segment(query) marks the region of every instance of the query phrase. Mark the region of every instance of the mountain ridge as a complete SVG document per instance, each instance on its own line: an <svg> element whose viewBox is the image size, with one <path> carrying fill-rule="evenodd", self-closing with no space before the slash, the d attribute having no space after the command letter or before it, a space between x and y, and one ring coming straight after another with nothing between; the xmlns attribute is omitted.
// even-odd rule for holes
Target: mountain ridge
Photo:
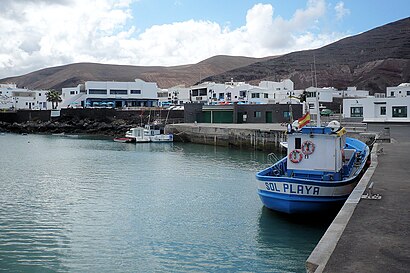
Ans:
<svg viewBox="0 0 410 273"><path fill-rule="evenodd" d="M190 64L175 66L142 66L90 63L85 62L81 63L76 63L41 69L24 75L5 78L0 80L1 83L15 83L20 87L24 87L32 89L54 89L59 90L64 87L70 87L75 86L86 81L133 81L137 78L147 81L152 81L157 83L160 88L169 88L178 85L184 84L188 86L192 85L199 81L201 76L206 77L239 67L246 66L255 62L276 57L274 56L257 58L238 56L217 55L194 64Z"/></svg>
<svg viewBox="0 0 410 273"><path fill-rule="evenodd" d="M294 52L279 56L272 56L261 58L238 56L217 55L197 63L175 66L143 66L89 63L75 63L43 69L19 76L2 79L0 83L13 82L19 86L34 89L55 89L59 90L63 87L75 86L86 81L133 81L137 78L147 81L156 82L160 88L168 88L178 85L190 86L202 81L226 82L231 80L248 82L252 84L256 84L263 80L269 80L278 81L289 78L294 82L296 89L303 89L317 84L312 79L316 78L318 87L331 86L340 89L344 89L349 86L355 86L361 89L368 90L371 94L375 92L385 92L386 86L395 86L403 82L410 82L410 17L383 25L362 33L347 37L320 48ZM315 70L316 77L313 76Z"/></svg>
<svg viewBox="0 0 410 273"><path fill-rule="evenodd" d="M210 81L225 81L231 78L239 81L256 82L263 80L277 80L289 78L294 82L297 89L303 89L313 85L312 71L315 71L318 87L331 86L341 89L352 86L375 92L384 91L387 86L393 86L410 80L410 17L390 23L356 35L344 38L336 42L317 49L294 52L280 56L274 59L256 63L204 79Z"/></svg>

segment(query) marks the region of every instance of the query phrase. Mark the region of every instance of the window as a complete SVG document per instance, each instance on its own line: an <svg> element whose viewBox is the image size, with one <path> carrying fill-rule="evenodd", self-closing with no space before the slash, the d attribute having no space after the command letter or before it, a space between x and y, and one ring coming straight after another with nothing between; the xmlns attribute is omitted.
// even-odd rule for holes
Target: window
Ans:
<svg viewBox="0 0 410 273"><path fill-rule="evenodd" d="M268 98L268 93L264 93L264 98Z"/></svg>
<svg viewBox="0 0 410 273"><path fill-rule="evenodd" d="M88 93L91 94L98 94L105 95L107 94L107 90L103 89L89 89Z"/></svg>
<svg viewBox="0 0 410 273"><path fill-rule="evenodd" d="M202 96L206 96L207 94L207 90L205 89L200 89L199 91L199 95Z"/></svg>
<svg viewBox="0 0 410 273"><path fill-rule="evenodd" d="M285 118L289 118L290 116L290 112L288 111L284 111L283 114L284 119Z"/></svg>
<svg viewBox="0 0 410 273"><path fill-rule="evenodd" d="M127 90L118 90L112 89L111 91L110 89L110 94L126 95L127 95L128 91L127 93Z"/></svg>
<svg viewBox="0 0 410 273"><path fill-rule="evenodd" d="M351 107L351 117L363 117L363 107Z"/></svg>
<svg viewBox="0 0 410 273"><path fill-rule="evenodd" d="M407 91L407 96L410 96L410 91Z"/></svg>
<svg viewBox="0 0 410 273"><path fill-rule="evenodd" d="M301 138L295 138L295 149L301 149Z"/></svg>
<svg viewBox="0 0 410 273"><path fill-rule="evenodd" d="M407 106L393 106L392 109L392 117L407 117Z"/></svg>
<svg viewBox="0 0 410 273"><path fill-rule="evenodd" d="M198 90L192 90L192 96L198 96L198 92L199 94Z"/></svg>
<svg viewBox="0 0 410 273"><path fill-rule="evenodd" d="M258 93L252 93L252 96L250 97L255 98L260 98L260 94Z"/></svg>
<svg viewBox="0 0 410 273"><path fill-rule="evenodd" d="M41 93L38 93L39 96L41 96ZM0 91L0 93L1 93L1 92Z"/></svg>
<svg viewBox="0 0 410 273"><path fill-rule="evenodd" d="M391 91L391 96L394 96L394 91Z"/></svg>
<svg viewBox="0 0 410 273"><path fill-rule="evenodd" d="M254 117L257 118L261 118L261 112L259 111L255 111L254 113Z"/></svg>
<svg viewBox="0 0 410 273"><path fill-rule="evenodd" d="M307 92L307 97L316 97L316 92Z"/></svg>
<svg viewBox="0 0 410 273"><path fill-rule="evenodd" d="M219 99L222 100L224 99L224 93L219 93Z"/></svg>
<svg viewBox="0 0 410 273"><path fill-rule="evenodd" d="M245 96L246 98L246 91L240 91L239 94L239 96L244 98Z"/></svg>
<svg viewBox="0 0 410 273"><path fill-rule="evenodd" d="M384 115L382 116L386 115L386 106L381 106L380 109L380 115Z"/></svg>
<svg viewBox="0 0 410 273"><path fill-rule="evenodd" d="M75 93L75 91L70 91L70 95L74 95Z"/></svg>

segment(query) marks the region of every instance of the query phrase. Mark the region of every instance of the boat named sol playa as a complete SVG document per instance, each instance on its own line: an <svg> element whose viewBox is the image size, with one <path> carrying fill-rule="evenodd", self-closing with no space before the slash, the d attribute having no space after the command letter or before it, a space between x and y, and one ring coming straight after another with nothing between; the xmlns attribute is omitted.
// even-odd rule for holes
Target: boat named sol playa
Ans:
<svg viewBox="0 0 410 273"><path fill-rule="evenodd" d="M258 187L258 193L264 205L270 209L290 214L297 213L312 213L333 210L341 207L360 179L365 169L367 160L369 156L369 148L365 143L353 138L346 137L346 130L336 121L331 121L328 126L306 126L300 129L288 130L287 156L277 162L273 165L257 173Z"/></svg>

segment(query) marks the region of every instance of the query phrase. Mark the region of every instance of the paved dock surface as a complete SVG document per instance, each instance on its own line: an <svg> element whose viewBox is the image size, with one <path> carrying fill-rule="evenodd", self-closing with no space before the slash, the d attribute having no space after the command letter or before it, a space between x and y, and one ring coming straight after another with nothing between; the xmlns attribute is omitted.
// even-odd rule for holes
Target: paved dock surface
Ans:
<svg viewBox="0 0 410 273"><path fill-rule="evenodd" d="M323 271L328 273L343 272L384 272L410 272L410 125L399 125L390 127L391 135L394 139L393 143L384 143L378 146L379 154L377 167L370 181L374 182L373 192L383 195L381 200L371 200L361 199L357 206L331 256Z"/></svg>

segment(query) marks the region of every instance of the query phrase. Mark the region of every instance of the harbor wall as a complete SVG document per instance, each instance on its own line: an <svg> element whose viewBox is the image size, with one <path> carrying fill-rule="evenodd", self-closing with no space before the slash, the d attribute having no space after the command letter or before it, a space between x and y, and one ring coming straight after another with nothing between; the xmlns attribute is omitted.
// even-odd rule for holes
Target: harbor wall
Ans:
<svg viewBox="0 0 410 273"><path fill-rule="evenodd" d="M185 142L190 142L199 144L203 144L219 146L233 147L249 149L264 150L276 150L280 148L280 141L286 141L286 135L284 127L280 128L267 129L263 128L248 128L252 126L248 126L238 127L225 125L199 124L192 123L194 124L174 124L166 125L165 132L174 134L174 141Z"/></svg>
<svg viewBox="0 0 410 273"><path fill-rule="evenodd" d="M0 112L0 132L25 133L55 133L90 134L94 134L112 136L124 136L125 132L130 128L157 121L160 123L168 123L183 122L184 112L180 110L174 110L170 111L155 109L146 110L142 109L138 110L95 109L61 109L59 117L50 117L50 110L21 110L14 112Z"/></svg>
<svg viewBox="0 0 410 273"><path fill-rule="evenodd" d="M170 133L174 134L174 141L179 142L191 142L193 143L220 146L233 147L270 151L280 149L280 142L287 141L286 131L286 127L281 124L220 124L198 123L181 123L179 124L169 124L165 126L165 133ZM375 138L375 133L363 133L357 130L348 129L348 136L351 137L356 138L366 143L372 143Z"/></svg>
<svg viewBox="0 0 410 273"><path fill-rule="evenodd" d="M12 112L0 112L0 121L5 122L12 123L16 122L19 123L31 121L50 121L51 119L56 120L67 120L71 119L78 120L86 119L102 121L112 121L118 119L129 121L146 123L148 120L153 121L158 119L163 120L167 119L167 123L173 123L182 122L184 119L184 110L171 110L171 111L159 109L151 109L125 110L109 108L69 108L60 110L60 117L56 118L51 118L50 115L51 110L19 110Z"/></svg>

